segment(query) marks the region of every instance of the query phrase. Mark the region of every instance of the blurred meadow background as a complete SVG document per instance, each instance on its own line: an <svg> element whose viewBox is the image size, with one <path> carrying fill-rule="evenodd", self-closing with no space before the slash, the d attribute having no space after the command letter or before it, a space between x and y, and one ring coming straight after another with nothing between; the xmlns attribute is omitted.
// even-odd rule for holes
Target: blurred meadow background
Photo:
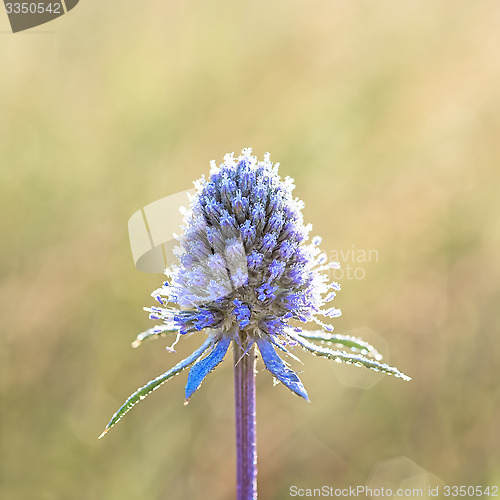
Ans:
<svg viewBox="0 0 500 500"><path fill-rule="evenodd" d="M28 32L11 35L4 8L0 8L0 198L2 236L0 250L0 498L6 500L233 499L235 487L232 366L228 358L204 383L186 408L183 404L185 374L175 378L131 411L102 441L97 439L110 417L134 389L166 370L201 343L199 335L182 340L175 355L165 350L166 338L131 349L135 335L152 325L142 307L154 303L148 294L162 282L162 276L135 270L126 233L129 215L154 200L192 187L192 181L209 171L209 161L251 145L259 157L270 150L272 160L281 162L280 174L295 177L297 195L305 201L305 218L323 238L323 250L341 259L345 271L336 303L344 315L333 322L338 333L359 334L379 347L389 361L414 378L409 383L299 353L305 366L295 363L312 401L308 404L276 385L260 364L258 395L259 494L262 499L289 499L289 487L432 484L500 485L499 327L500 235L500 5L497 1L461 2L436 0L216 2L144 1L99 2L84 0L66 16Z"/></svg>

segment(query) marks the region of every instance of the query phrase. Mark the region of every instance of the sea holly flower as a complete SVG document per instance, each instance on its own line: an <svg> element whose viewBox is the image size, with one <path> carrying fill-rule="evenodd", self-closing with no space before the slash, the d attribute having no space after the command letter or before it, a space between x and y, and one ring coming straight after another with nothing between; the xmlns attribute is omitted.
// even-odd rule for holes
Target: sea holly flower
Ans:
<svg viewBox="0 0 500 500"><path fill-rule="evenodd" d="M328 283L328 270L340 267L337 262L327 262L327 257L320 249L321 238L315 237L309 240L311 226L303 221L303 202L292 196L294 185L290 176L282 180L278 174L279 164L273 164L268 153L261 162L251 154L251 149L244 149L238 159L228 153L219 167L212 161L210 175L195 182L196 191L184 216L184 224L176 253L179 263L166 269L167 281L151 294L160 305L145 308L150 318L162 322L137 336L134 347L146 340L167 335L177 335L176 342L184 335L198 334L203 340L199 348L175 366L137 390L112 417L103 434L118 422L136 403L175 375L190 367L185 390L186 403L200 386L204 379L223 359L232 343L235 355L235 368L246 363L257 348L265 367L280 382L295 394L308 400L307 392L298 376L285 359L289 357L297 359L290 349L298 347L315 355L380 371L406 380L410 379L397 369L381 362L381 357L371 345L353 337L333 334L333 327L326 321L341 314L331 303L340 287L338 283ZM246 405L254 398L253 387L247 386L248 395L242 398L237 385L244 380L235 372L237 404ZM316 325L313 331L300 325ZM253 377L251 365L246 376Z"/></svg>

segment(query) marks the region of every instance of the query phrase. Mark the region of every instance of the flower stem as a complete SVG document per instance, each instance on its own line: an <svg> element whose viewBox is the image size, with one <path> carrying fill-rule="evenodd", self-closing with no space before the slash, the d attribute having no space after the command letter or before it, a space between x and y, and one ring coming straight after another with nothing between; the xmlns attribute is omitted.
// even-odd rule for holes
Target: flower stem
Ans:
<svg viewBox="0 0 500 500"><path fill-rule="evenodd" d="M257 498L257 463L256 440L256 410L255 387L255 354L253 344L246 353L247 345L246 335L240 331L239 344L234 341L234 356L235 404L236 447L237 463L237 500L253 500Z"/></svg>

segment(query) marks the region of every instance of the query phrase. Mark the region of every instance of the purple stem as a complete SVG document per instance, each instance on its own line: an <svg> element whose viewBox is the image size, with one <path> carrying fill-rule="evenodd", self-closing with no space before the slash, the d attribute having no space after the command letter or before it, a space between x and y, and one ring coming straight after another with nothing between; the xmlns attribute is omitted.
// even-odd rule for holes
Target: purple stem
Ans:
<svg viewBox="0 0 500 500"><path fill-rule="evenodd" d="M239 343L234 342L234 351L235 409L236 444L237 466L237 500L253 500L257 498L257 463L256 440L256 410L255 387L255 354L253 345L245 354L246 344L246 339L240 332Z"/></svg>

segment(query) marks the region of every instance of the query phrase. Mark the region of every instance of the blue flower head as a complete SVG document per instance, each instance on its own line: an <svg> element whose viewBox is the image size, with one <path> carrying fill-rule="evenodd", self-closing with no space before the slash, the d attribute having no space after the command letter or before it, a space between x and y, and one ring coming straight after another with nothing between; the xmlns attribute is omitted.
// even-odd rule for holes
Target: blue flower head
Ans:
<svg viewBox="0 0 500 500"><path fill-rule="evenodd" d="M276 349L294 358L289 351L289 346L299 346L305 350L337 361L360 365L405 379L410 379L396 369L380 362L380 356L371 345L352 337L332 334L333 328L326 320L340 315L340 311L330 304L340 286L336 283L328 283L328 269L340 267L337 262L329 263L319 247L320 237L308 238L312 226L304 224L302 212L303 202L293 196L294 183L290 176L282 180L278 174L279 164L272 165L268 152L262 161L251 155L251 149L244 149L237 159L228 153L219 167L212 161L210 176L195 182L196 194L191 197L190 208L186 212L177 250L178 264L166 269L167 281L151 294L160 304L146 309L151 319L163 322L139 335L134 345L140 344L143 340L177 332L177 340L183 335L204 331L204 342L194 353L134 393L112 418L105 432L119 420L134 404L171 377L191 365L185 390L186 402L201 384L206 375L222 361L232 342L237 342L247 351L256 343L266 369L295 394L308 399L307 393L298 376L277 353ZM313 323L322 328L310 331L297 325ZM349 351L337 350L341 345Z"/></svg>

